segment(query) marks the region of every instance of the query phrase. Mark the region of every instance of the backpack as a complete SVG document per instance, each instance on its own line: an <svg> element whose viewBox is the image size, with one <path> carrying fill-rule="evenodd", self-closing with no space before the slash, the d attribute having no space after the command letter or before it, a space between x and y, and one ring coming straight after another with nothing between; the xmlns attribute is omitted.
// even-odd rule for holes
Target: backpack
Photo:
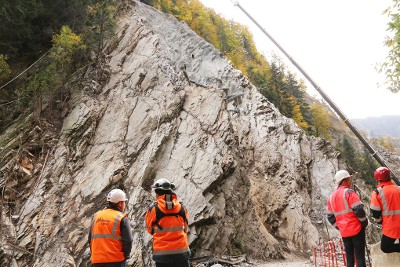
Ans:
<svg viewBox="0 0 400 267"><path fill-rule="evenodd" d="M156 226L161 230L164 228L159 225L159 221L163 218L167 216L179 216L183 219L186 224L188 224L188 221L186 216L185 209L184 205L180 201L181 207L178 213L169 213L167 214L161 211L161 210L159 207L157 202L156 202L151 206L149 208L149 213L154 207L156 211L156 218L154 222L152 224L152 231L151 233L153 236L154 232L154 226Z"/></svg>

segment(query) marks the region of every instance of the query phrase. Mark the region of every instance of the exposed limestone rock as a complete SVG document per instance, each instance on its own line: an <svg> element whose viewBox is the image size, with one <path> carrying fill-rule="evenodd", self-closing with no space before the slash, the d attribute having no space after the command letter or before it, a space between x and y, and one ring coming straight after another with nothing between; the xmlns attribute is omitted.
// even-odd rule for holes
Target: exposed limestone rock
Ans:
<svg viewBox="0 0 400 267"><path fill-rule="evenodd" d="M313 220L322 218L326 197L332 190L332 178L338 167L337 156L329 144L317 138L309 137L290 119L283 116L212 46L198 36L184 24L143 4L133 2L133 8L120 20L116 39L108 49L106 83L86 81L86 89L76 91L71 101L71 109L65 118L58 143L53 147L47 161L37 160L43 163L40 174L29 189L29 198L22 200L23 206L18 209L19 219L10 226L17 236L17 245L21 248L13 259L21 266L88 266L89 252L86 241L92 214L105 206L105 195L111 188L118 187L127 191L129 198L127 205L134 235L134 249L128 266L151 266L151 238L143 228L143 217L148 205L154 201L150 186L156 178L168 178L177 185L177 194L189 209L191 247L197 256L209 254L247 254L254 259L280 258L290 251L305 252L318 242L319 234Z"/></svg>

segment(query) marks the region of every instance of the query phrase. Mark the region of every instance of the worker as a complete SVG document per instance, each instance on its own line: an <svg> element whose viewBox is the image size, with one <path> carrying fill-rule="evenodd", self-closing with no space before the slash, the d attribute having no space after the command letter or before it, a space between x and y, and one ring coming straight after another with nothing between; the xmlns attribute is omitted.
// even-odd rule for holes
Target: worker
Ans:
<svg viewBox="0 0 400 267"><path fill-rule="evenodd" d="M370 208L372 215L376 220L377 223L382 224L381 250L385 253L400 252L400 242L399 244L400 236L400 188L391 182L389 169L385 167L380 167L375 170L374 175L375 180L378 182L377 188L373 191L371 197Z"/></svg>
<svg viewBox="0 0 400 267"><path fill-rule="evenodd" d="M146 228L147 232L153 236L153 259L156 263L156 267L189 267L190 265L189 256L190 258L190 252L187 233L188 233L188 213L186 208L178 200L177 195L173 192L176 188L173 183L166 179L158 179L152 186L156 195L156 202L150 206L145 216Z"/></svg>
<svg viewBox="0 0 400 267"><path fill-rule="evenodd" d="M327 219L335 228L339 230L342 238L346 254L346 259L347 267L353 267L355 262L354 258L356 258L357 264L358 267L366 267L365 256L365 248L366 244L365 235L365 229L368 223L364 209L364 206L355 192L351 188L351 175L345 170L339 170L335 175L335 181L338 187L331 195L327 202Z"/></svg>
<svg viewBox="0 0 400 267"><path fill-rule="evenodd" d="M101 267L126 267L126 261L130 256L133 241L130 224L126 213L124 213L127 199L125 193L119 189L113 189L108 194L106 198L109 206L105 209L97 212L93 218L88 238L90 247L92 266Z"/></svg>

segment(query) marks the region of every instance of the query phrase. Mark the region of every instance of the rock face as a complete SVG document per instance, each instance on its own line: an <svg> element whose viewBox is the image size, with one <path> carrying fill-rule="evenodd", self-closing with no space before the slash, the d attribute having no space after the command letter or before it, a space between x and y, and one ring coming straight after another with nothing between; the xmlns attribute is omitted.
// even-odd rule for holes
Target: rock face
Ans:
<svg viewBox="0 0 400 267"><path fill-rule="evenodd" d="M13 197L17 204L11 208L2 210L3 225L2 255L16 266L89 266L89 254L87 236L92 214L105 206L105 197L108 191L117 187L127 191L129 198L127 207L134 237L134 246L128 266L151 266L151 237L145 232L143 219L147 208L154 200L150 186L155 179L168 178L177 185L176 193L189 209L191 247L196 256L211 254L246 254L255 259L282 258L288 253L306 251L319 240L320 233L314 223L322 220L326 197L332 190L332 176L338 169L337 153L323 140L307 136L292 120L280 114L239 71L235 70L216 49L174 18L145 5L133 1L133 6L120 20L116 39L109 42L106 68L88 71L79 90L75 90L57 142L50 148L45 160L33 154L23 161L20 154L12 153L6 157L8 163L1 167L2 175L1 185L9 197L17 190L27 198ZM22 161L27 167L31 158L33 170L23 171ZM18 183L16 179L25 178L25 183Z"/></svg>

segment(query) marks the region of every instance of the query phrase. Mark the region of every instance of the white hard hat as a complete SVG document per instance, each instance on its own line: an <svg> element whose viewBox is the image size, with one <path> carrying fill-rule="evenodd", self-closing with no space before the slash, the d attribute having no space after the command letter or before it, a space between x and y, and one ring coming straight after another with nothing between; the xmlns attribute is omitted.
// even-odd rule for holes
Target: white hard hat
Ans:
<svg viewBox="0 0 400 267"><path fill-rule="evenodd" d="M335 175L335 180L336 184L338 184L339 185L342 180L348 178L352 176L345 170L339 170Z"/></svg>
<svg viewBox="0 0 400 267"><path fill-rule="evenodd" d="M162 178L160 179L158 179L152 186L152 188L157 189L168 190L172 191L176 189L176 187L173 183L166 179Z"/></svg>
<svg viewBox="0 0 400 267"><path fill-rule="evenodd" d="M114 189L110 191L107 196L107 200L108 202L117 203L121 201L127 201L126 194L120 189Z"/></svg>

